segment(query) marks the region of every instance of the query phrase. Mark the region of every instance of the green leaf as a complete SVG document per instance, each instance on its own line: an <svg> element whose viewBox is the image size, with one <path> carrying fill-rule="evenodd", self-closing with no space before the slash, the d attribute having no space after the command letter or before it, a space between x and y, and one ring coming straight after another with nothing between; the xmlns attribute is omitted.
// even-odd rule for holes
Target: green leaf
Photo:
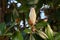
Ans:
<svg viewBox="0 0 60 40"><path fill-rule="evenodd" d="M19 14L16 8L14 8L13 11L13 18L14 20L19 17Z"/></svg>
<svg viewBox="0 0 60 40"><path fill-rule="evenodd" d="M57 35L56 33L54 40L60 40L60 33L58 33Z"/></svg>
<svg viewBox="0 0 60 40"><path fill-rule="evenodd" d="M12 36L14 34L12 33L7 33L2 36Z"/></svg>
<svg viewBox="0 0 60 40"><path fill-rule="evenodd" d="M44 21L40 22L36 24L36 28L39 29L43 27L46 27L47 23L48 22L42 22Z"/></svg>
<svg viewBox="0 0 60 40"><path fill-rule="evenodd" d="M48 37L44 32L39 30L40 31L36 31L39 33L37 33L41 38L45 39L49 38Z"/></svg>
<svg viewBox="0 0 60 40"><path fill-rule="evenodd" d="M45 30L46 35L47 33L48 39L53 40L53 38L54 34L52 29L51 28L49 24L48 24Z"/></svg>
<svg viewBox="0 0 60 40"><path fill-rule="evenodd" d="M36 40L43 40L43 38L42 38L37 34L36 33L34 34L33 35L35 39Z"/></svg>
<svg viewBox="0 0 60 40"><path fill-rule="evenodd" d="M30 32L31 34L31 29L27 29L27 27L24 31L24 32L29 34Z"/></svg>
<svg viewBox="0 0 60 40"><path fill-rule="evenodd" d="M23 40L23 36L22 36L21 32L17 31L17 33L16 31L12 38L12 40Z"/></svg>
<svg viewBox="0 0 60 40"><path fill-rule="evenodd" d="M31 34L30 33L30 38L28 39L32 40L35 40L34 36Z"/></svg>
<svg viewBox="0 0 60 40"><path fill-rule="evenodd" d="M6 27L5 23L1 23L0 26L0 35L3 35L6 29Z"/></svg>

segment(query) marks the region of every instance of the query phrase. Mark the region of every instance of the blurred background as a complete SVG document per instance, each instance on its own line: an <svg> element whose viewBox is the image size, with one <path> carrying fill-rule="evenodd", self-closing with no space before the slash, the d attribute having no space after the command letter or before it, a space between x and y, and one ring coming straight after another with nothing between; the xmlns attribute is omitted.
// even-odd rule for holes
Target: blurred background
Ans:
<svg viewBox="0 0 60 40"><path fill-rule="evenodd" d="M29 16L30 10L31 8L34 8L36 13L36 22L34 26L36 26L36 28L38 31L41 28L37 26L44 26L44 27L41 27L43 30L43 32L46 25L46 23L44 23L42 22L43 20L45 21L48 20L47 22L49 23L49 25L51 26L51 28L54 32L59 34L60 33L60 0L0 0L0 35L6 34L5 33L7 29L11 31L8 31L7 33L9 32L14 33L17 29L22 30L22 34L25 39L24 34L26 35L26 34L23 32L23 30L25 30L26 28L29 28L29 26L31 26L32 24L31 21L29 22L29 18L30 16ZM15 27L12 27L12 29L8 29L9 28L11 27L11 25ZM53 40L53 39L50 39L50 40ZM16 29L16 27L18 28ZM29 35L27 35L28 37ZM9 38L11 37L9 36ZM41 40L43 40L42 38ZM3 39L0 39L3 40ZM33 15L33 14L32 14ZM12 25L13 24L13 25ZM17 27L18 26L18 27ZM24 34L23 34L24 33ZM36 35L35 35L36 36ZM59 36L60 37L60 36ZM7 39L8 40L8 39ZM10 39L11 40L11 39ZM16 39L17 40L17 39ZM27 39L26 39L27 40ZM34 39L33 39L34 40ZM49 39L48 39L49 40ZM60 40L60 39L59 40Z"/></svg>

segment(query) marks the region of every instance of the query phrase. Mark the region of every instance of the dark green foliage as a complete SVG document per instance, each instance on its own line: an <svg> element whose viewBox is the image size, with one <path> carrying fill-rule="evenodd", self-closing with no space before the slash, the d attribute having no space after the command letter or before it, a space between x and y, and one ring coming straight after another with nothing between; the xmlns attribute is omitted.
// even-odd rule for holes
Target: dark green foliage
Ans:
<svg viewBox="0 0 60 40"><path fill-rule="evenodd" d="M12 35L12 40L23 40L23 38L20 32L15 32L13 36Z"/></svg>
<svg viewBox="0 0 60 40"><path fill-rule="evenodd" d="M38 35L36 33L34 34L33 35L35 39L36 40L45 40L43 39Z"/></svg>
<svg viewBox="0 0 60 40"><path fill-rule="evenodd" d="M6 29L6 24L4 23L0 23L0 35L3 35L5 33Z"/></svg>

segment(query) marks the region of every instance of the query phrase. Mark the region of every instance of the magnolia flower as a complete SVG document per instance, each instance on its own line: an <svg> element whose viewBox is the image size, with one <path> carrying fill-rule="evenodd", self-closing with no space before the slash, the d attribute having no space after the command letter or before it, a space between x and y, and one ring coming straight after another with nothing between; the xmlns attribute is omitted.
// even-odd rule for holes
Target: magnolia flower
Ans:
<svg viewBox="0 0 60 40"><path fill-rule="evenodd" d="M23 20L21 20L20 25L21 29L22 28L24 27ZM28 21L25 19L25 26L28 27L29 27Z"/></svg>
<svg viewBox="0 0 60 40"><path fill-rule="evenodd" d="M34 8L33 7L30 9L30 12L29 16L30 20L32 23L34 25L36 21L36 13Z"/></svg>
<svg viewBox="0 0 60 40"><path fill-rule="evenodd" d="M17 7L20 7L21 5L21 3L17 3Z"/></svg>
<svg viewBox="0 0 60 40"><path fill-rule="evenodd" d="M44 10L40 10L41 13L40 14L41 19L43 19L47 18L47 17L44 12Z"/></svg>
<svg viewBox="0 0 60 40"><path fill-rule="evenodd" d="M8 3L7 8L10 8L11 3L15 3L17 7L20 7L21 5L22 4L15 0L8 0Z"/></svg>
<svg viewBox="0 0 60 40"><path fill-rule="evenodd" d="M50 8L50 5L43 4L41 8L41 9L45 8L46 9Z"/></svg>

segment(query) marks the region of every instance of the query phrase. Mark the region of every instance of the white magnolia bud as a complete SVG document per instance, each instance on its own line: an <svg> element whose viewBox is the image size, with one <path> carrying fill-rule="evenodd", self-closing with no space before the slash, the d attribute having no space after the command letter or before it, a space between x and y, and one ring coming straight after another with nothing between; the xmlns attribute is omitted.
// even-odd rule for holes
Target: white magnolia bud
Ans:
<svg viewBox="0 0 60 40"><path fill-rule="evenodd" d="M33 24L34 25L36 21L36 13L34 8L32 7L30 10L30 12L29 17L31 21Z"/></svg>

